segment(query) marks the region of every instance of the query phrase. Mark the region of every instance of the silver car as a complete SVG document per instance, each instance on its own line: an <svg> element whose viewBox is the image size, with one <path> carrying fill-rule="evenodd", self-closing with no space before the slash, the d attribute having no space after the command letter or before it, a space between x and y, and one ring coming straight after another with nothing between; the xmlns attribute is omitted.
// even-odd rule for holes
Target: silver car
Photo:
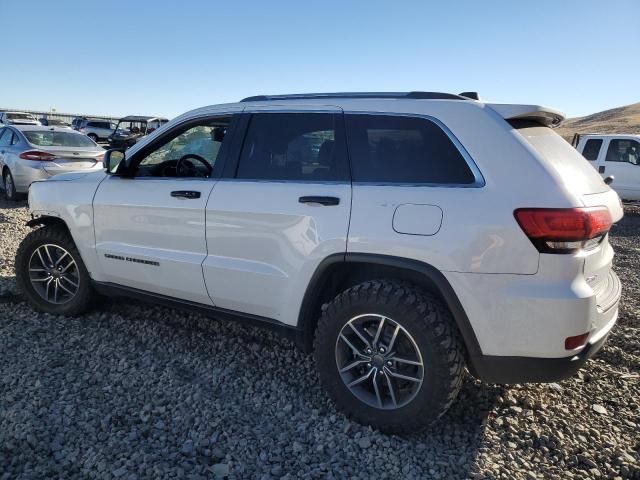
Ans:
<svg viewBox="0 0 640 480"><path fill-rule="evenodd" d="M105 150L83 134L65 128L23 125L13 125L0 128L0 168L5 195L8 200L14 200L19 196L27 192L30 184L35 181L45 179L57 174L77 171L88 172L102 169L102 160Z"/></svg>

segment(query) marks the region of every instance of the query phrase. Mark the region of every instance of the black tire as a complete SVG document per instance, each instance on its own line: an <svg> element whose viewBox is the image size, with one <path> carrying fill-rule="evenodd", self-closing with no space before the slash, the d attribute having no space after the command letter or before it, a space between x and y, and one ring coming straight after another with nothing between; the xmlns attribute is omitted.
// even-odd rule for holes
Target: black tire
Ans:
<svg viewBox="0 0 640 480"><path fill-rule="evenodd" d="M99 137L95 134L91 133L87 135L87 136L95 142L97 143L99 139Z"/></svg>
<svg viewBox="0 0 640 480"><path fill-rule="evenodd" d="M8 201L17 201L21 196L16 192L15 185L12 175L9 169L5 168L3 175L3 185L5 197Z"/></svg>
<svg viewBox="0 0 640 480"><path fill-rule="evenodd" d="M32 231L22 241L16 254L15 265L16 278L17 284L27 302L36 309L45 313L73 316L81 314L87 311L95 297L90 281L90 277L79 253L67 230L59 225L48 225ZM59 304L48 302L37 293L30 280L29 271L29 262L36 249L45 244L50 244L59 246L66 250L76 263L78 276L78 288L75 294L67 303Z"/></svg>
<svg viewBox="0 0 640 480"><path fill-rule="evenodd" d="M321 383L338 408L350 418L388 433L409 433L425 429L445 413L456 397L463 381L465 364L463 344L450 312L438 298L414 285L394 280L375 280L365 282L348 289L336 297L325 310L318 324L314 344L314 356ZM415 396L404 405L394 409L383 409L371 406L360 399L350 390L342 379L337 363L336 346L342 328L350 319L365 314L378 314L392 319L409 333L415 342L424 362L423 380Z"/></svg>

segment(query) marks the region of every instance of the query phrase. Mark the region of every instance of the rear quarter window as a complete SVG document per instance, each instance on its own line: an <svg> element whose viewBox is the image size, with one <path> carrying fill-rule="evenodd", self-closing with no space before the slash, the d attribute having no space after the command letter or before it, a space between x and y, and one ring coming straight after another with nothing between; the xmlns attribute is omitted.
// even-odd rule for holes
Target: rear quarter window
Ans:
<svg viewBox="0 0 640 480"><path fill-rule="evenodd" d="M460 151L444 131L436 123L424 118L404 116L358 114L348 114L346 118L348 144L351 160L353 180L357 182L469 185L475 183L476 179L469 165Z"/></svg>

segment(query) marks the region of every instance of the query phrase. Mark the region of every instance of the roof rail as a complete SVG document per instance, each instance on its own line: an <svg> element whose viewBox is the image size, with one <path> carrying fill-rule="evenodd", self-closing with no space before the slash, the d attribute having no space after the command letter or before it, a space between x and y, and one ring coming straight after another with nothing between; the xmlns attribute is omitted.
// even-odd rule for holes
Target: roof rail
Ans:
<svg viewBox="0 0 640 480"><path fill-rule="evenodd" d="M243 102L285 100L307 99L356 98L373 98L406 99L436 99L465 100L469 99L462 96L448 93L413 91L411 92L358 92L318 93L293 94L277 95L261 95L246 97L240 101Z"/></svg>

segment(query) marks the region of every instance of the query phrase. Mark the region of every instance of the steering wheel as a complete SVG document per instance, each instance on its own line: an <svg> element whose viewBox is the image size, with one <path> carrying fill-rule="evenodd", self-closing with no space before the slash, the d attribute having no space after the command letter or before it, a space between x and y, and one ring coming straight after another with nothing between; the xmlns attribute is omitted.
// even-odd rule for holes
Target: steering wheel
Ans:
<svg viewBox="0 0 640 480"><path fill-rule="evenodd" d="M205 158L195 154L186 154L179 159L176 164L176 173L178 177L185 176L204 177L209 178L213 172L213 168ZM201 172L189 159L195 160L201 163L205 167L207 171L206 175Z"/></svg>

